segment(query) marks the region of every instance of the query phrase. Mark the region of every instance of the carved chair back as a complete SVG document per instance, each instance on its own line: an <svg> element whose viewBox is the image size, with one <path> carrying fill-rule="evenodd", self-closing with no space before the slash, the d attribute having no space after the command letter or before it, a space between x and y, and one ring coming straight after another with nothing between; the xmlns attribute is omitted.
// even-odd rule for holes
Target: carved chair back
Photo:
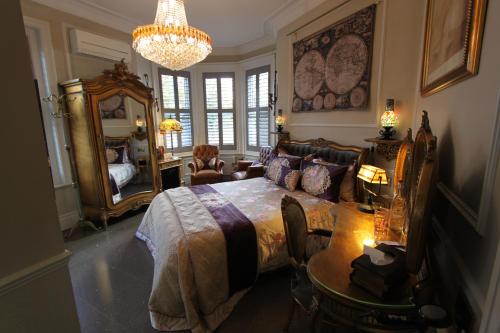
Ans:
<svg viewBox="0 0 500 333"><path fill-rule="evenodd" d="M401 193L404 199L407 200L408 196L410 179L411 159L413 148L414 143L412 137L412 131L410 127L407 132L407 136L403 141L399 149L396 160L395 165L393 181L393 190L395 194L399 186L401 186Z"/></svg>
<svg viewBox="0 0 500 333"><path fill-rule="evenodd" d="M284 226L285 234L289 256L291 259L292 265L296 270L300 265L305 263L306 249L308 231L307 228L307 220L303 208L297 200L290 196L286 195L282 198L281 207Z"/></svg>
<svg viewBox="0 0 500 333"><path fill-rule="evenodd" d="M416 135L412 153L411 154L411 167L409 179L409 190L407 203L410 213L410 222L408 231L407 250L407 268L410 273L418 273L421 267L425 252L426 240L430 223L430 204L435 186L435 178L437 173L436 150L437 138L432 133L427 112L423 111L421 126Z"/></svg>

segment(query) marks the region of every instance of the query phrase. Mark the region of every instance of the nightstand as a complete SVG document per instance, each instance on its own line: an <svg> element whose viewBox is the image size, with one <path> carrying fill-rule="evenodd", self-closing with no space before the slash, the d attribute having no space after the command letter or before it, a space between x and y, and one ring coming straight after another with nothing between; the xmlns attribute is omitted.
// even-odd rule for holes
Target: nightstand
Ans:
<svg viewBox="0 0 500 333"><path fill-rule="evenodd" d="M183 163L181 158L173 157L175 158L168 159L158 160L158 164L160 173L162 191L172 188L178 187L183 185L181 168Z"/></svg>

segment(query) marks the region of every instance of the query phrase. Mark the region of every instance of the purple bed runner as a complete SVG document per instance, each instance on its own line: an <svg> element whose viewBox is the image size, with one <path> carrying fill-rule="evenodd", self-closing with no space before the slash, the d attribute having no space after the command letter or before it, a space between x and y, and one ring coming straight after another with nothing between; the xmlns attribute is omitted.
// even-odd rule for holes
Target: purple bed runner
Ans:
<svg viewBox="0 0 500 333"><path fill-rule="evenodd" d="M234 205L209 185L197 185L189 187L211 214L220 227L224 235L226 241L227 261L228 269L229 291L231 295L238 291L248 288L255 282L257 275L257 243L255 227L247 217Z"/></svg>

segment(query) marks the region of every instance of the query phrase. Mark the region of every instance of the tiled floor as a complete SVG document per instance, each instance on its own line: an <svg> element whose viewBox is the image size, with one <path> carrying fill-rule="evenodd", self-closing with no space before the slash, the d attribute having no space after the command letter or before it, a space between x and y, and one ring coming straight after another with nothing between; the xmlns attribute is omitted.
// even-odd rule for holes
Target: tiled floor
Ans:
<svg viewBox="0 0 500 333"><path fill-rule="evenodd" d="M128 217L110 226L107 231L98 232L82 235L77 232L66 244L67 248L73 252L69 265L82 333L121 332L155 332L150 325L147 309L153 274L153 260L145 244L133 236L141 220L143 213ZM232 332L244 333L249 332L269 333L282 332L287 322L290 300L289 292L288 271L284 270L262 275L254 287L241 301L230 316L217 331L221 333Z"/></svg>

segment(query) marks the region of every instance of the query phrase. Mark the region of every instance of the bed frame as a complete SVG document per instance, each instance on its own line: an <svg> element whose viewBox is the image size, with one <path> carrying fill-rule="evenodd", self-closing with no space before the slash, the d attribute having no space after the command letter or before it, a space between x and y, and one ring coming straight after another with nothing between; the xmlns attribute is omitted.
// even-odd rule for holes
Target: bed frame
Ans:
<svg viewBox="0 0 500 333"><path fill-rule="evenodd" d="M279 148L286 150L289 154L299 156L306 156L312 154L314 154L328 162L344 165L348 165L356 163L356 174L362 164L365 164L369 152L368 148L363 148L355 146L347 146L341 145L335 142L326 140L321 138L316 139L311 139L303 141L293 140L280 140L276 146L276 150L281 149ZM355 193L357 201L362 202L364 197L362 180L356 179L355 184L356 184Z"/></svg>

